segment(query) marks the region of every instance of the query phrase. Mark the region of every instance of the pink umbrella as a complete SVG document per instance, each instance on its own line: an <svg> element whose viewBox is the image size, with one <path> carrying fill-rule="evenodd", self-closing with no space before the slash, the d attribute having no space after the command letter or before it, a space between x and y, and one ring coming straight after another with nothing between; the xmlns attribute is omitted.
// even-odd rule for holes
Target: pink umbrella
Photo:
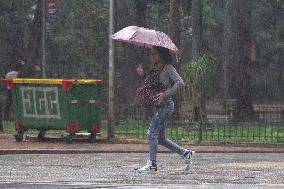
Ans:
<svg viewBox="0 0 284 189"><path fill-rule="evenodd" d="M116 33L112 35L112 39L140 46L145 47L151 48L154 46L160 46L168 49L173 53L177 53L178 49L172 41L165 33L158 31L141 27L133 26L129 26L124 28Z"/></svg>

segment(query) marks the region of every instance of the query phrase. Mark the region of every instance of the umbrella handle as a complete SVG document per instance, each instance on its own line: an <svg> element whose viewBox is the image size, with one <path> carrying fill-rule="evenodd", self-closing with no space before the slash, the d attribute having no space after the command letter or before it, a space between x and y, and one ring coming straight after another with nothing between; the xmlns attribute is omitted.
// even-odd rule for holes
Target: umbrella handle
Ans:
<svg viewBox="0 0 284 189"><path fill-rule="evenodd" d="M179 58L177 54L175 55L176 59L177 64L179 62Z"/></svg>

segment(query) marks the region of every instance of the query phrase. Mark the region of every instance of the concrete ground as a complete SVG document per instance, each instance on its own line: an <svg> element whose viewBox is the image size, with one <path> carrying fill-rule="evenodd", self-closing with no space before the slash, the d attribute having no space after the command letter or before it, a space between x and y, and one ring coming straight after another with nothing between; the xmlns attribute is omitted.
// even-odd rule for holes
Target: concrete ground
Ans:
<svg viewBox="0 0 284 189"><path fill-rule="evenodd" d="M214 189L230 188L235 189L275 189L284 188L284 148L279 146L256 146L252 147L238 146L194 145L184 145L184 147L197 151L191 171L184 171L184 162L179 156L162 147L159 148L158 161L158 171L153 173L138 173L134 169L142 166L146 163L148 147L147 144L119 143L115 140L108 141L99 139L98 143L91 144L86 142L76 141L72 144L67 144L59 139L48 139L39 143L33 136L22 142L16 142L12 135L2 134L0 136L0 188L10 189L15 188L34 189L57 188L61 189L72 188L84 189L95 188L179 188Z"/></svg>
<svg viewBox="0 0 284 189"><path fill-rule="evenodd" d="M96 153L94 154L13 154L0 156L0 188L10 189L27 188L57 188L61 189L70 188L86 189L93 188L161 188L180 188L213 189L231 188L234 189L275 189L284 188L284 155L277 153L195 153L194 162L192 168L188 171L184 171L184 160L176 154L166 153L158 154L158 171L149 173L138 173L135 168L143 166L147 158L147 153Z"/></svg>
<svg viewBox="0 0 284 189"><path fill-rule="evenodd" d="M142 144L125 144L117 143L117 140L105 141L107 140L99 140L98 143L91 144L84 142L76 141L72 144L66 144L63 140L51 138L40 142L32 136L21 142L16 142L12 135L0 134L0 188L10 189L15 188L40 189L51 188L65 189L70 188L175 188L217 189L228 188L235 189L258 188L273 189L284 188L284 148L279 146L267 146L263 147L259 146L250 147L242 146L208 146L201 145L197 146L185 145L184 147L197 151L191 171L184 171L184 162L178 155L171 153L166 149L162 147L159 148L158 161L158 171L150 174L138 173L133 169L143 166L147 158L148 145L146 143Z"/></svg>

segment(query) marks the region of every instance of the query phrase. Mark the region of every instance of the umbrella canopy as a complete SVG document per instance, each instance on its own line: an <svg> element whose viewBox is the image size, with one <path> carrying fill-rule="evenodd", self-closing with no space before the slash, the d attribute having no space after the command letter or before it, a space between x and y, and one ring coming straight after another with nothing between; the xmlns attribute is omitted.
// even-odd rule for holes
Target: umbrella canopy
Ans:
<svg viewBox="0 0 284 189"><path fill-rule="evenodd" d="M112 35L112 39L119 41L120 41L144 47L152 48L154 46L160 46L168 49L173 53L177 53L178 49L172 41L169 36L162 32L146 28L134 26L129 26L125 28Z"/></svg>

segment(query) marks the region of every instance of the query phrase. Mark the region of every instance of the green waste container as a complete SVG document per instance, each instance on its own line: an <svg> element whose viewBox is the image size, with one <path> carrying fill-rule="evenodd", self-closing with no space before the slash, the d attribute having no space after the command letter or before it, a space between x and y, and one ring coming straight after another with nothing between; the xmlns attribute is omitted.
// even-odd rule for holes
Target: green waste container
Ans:
<svg viewBox="0 0 284 189"><path fill-rule="evenodd" d="M65 136L66 142L72 142L74 135L80 131L86 131L90 132L89 139L92 143L96 139L96 135L100 132L101 126L102 92L103 80L85 80L49 79L25 79L17 78L8 80L8 84L13 90L12 94L13 98L13 107L15 111L15 126L17 133L14 135L17 142L22 141L24 132L29 129L36 129L39 131L38 138L42 140L47 130L65 130L69 135Z"/></svg>

